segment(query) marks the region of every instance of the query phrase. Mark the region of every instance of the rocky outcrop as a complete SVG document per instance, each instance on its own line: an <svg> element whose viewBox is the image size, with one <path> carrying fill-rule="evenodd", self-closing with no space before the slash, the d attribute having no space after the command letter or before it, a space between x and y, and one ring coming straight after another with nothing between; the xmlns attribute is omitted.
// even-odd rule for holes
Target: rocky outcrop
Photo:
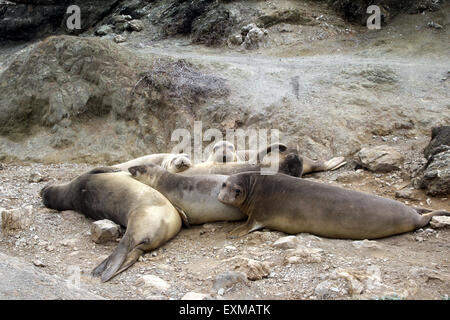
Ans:
<svg viewBox="0 0 450 320"><path fill-rule="evenodd" d="M0 13L0 40L29 40L34 38L56 33L71 33L78 34L87 30L100 20L110 13L120 1L116 0L65 0L61 1L47 0L15 0L13 5L5 5ZM79 5L81 12L81 30L68 30L66 26L66 20L70 15L66 13L67 8L72 5Z"/></svg>
<svg viewBox="0 0 450 320"><path fill-rule="evenodd" d="M440 126L432 129L432 139L429 144L424 150L424 154L427 159L427 163L421 168L417 172L413 173L413 185L417 188L426 189L427 194L435 196L436 195L445 195L450 194L450 126Z"/></svg>
<svg viewBox="0 0 450 320"><path fill-rule="evenodd" d="M402 12L413 13L419 13L428 10L439 10L442 3L443 4L444 0L405 0L401 1L395 0L381 0L377 1L369 0L328 0L329 5L342 14L348 21L360 23L365 25L370 14L367 14L366 11L369 6L374 4L380 6L382 13L382 18L383 22L387 22L389 19Z"/></svg>
<svg viewBox="0 0 450 320"><path fill-rule="evenodd" d="M113 156L116 161L128 159L138 154L167 150L174 128L190 128L195 116L192 107L197 106L210 97L224 97L229 92L223 79L201 72L194 66L182 60L167 60L163 59L145 60L107 40L83 37L55 36L38 43L20 55L0 76L0 157L6 158L13 157L24 159L47 161L70 161L76 159L89 162L108 162ZM18 145L24 146L28 144L30 148L19 150Z"/></svg>

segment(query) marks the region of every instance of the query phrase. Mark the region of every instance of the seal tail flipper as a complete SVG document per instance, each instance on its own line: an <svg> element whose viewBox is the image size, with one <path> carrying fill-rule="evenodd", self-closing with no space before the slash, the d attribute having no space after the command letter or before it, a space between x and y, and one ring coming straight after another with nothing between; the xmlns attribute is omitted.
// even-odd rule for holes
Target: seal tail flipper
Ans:
<svg viewBox="0 0 450 320"><path fill-rule="evenodd" d="M449 211L441 210L437 210L426 213L425 212L422 216L421 214L421 220L420 220L418 228L421 228L425 226L431 221L432 217L437 216L450 216L450 212Z"/></svg>
<svg viewBox="0 0 450 320"><path fill-rule="evenodd" d="M123 263L121 267L113 276L115 276L121 273L126 270L134 264L139 258L141 256L145 253L144 252L143 250L136 247L127 255L126 259Z"/></svg>
<svg viewBox="0 0 450 320"><path fill-rule="evenodd" d="M261 229L265 226L261 224L250 218L247 222L237 227L228 233L228 238L236 238L241 237L251 232L256 230Z"/></svg>
<svg viewBox="0 0 450 320"><path fill-rule="evenodd" d="M93 270L92 274L95 276L101 276L102 283L111 279L116 273L122 265L127 257L128 253L131 251L131 247L133 247L132 241L126 234L122 239L119 244L110 256L106 259L98 266Z"/></svg>
<svg viewBox="0 0 450 320"><path fill-rule="evenodd" d="M341 167L345 165L348 162L346 162L344 157L336 157L324 162L323 166L322 171L332 170L336 170Z"/></svg>

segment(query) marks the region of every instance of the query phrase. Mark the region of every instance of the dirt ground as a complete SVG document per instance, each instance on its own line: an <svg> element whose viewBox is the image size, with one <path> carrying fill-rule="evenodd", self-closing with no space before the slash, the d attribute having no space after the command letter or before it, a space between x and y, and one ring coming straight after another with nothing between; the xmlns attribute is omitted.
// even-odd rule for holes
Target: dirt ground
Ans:
<svg viewBox="0 0 450 320"><path fill-rule="evenodd" d="M92 220L72 211L60 212L43 208L38 191L49 182L66 183L93 166L71 164L47 165L33 163L28 165L5 165L0 172L0 207L7 209L32 204L36 209L34 223L30 229L13 236L1 235L0 250L6 254L22 258L31 265L48 273L67 279L75 266L81 269L81 287L102 297L114 299L180 299L188 292L211 294L212 298L242 299L447 299L450 292L450 262L448 253L450 249L450 229L427 229L378 240L365 245L358 241L326 239L307 234L296 235L302 246L323 250L318 261L305 260L292 264L286 263L287 251L273 247L272 243L286 234L267 230L258 231L239 239L227 239L226 234L240 223L225 222L185 228L172 240L162 247L144 256L133 267L104 284L90 275L91 270L109 254L117 244L113 242L103 245L95 244L90 238L90 227ZM401 144L406 156L405 167L394 173L376 174L361 170L355 171L351 162L344 167L332 172L316 173L305 178L341 186L346 188L368 192L395 199L395 191L409 187L408 171L412 166L423 161L411 147L411 143L407 141ZM220 295L212 289L214 277L227 271L233 271L233 265L225 260L241 256L270 264L270 274L261 280L238 283ZM397 199L411 205L450 210L450 201L446 198L427 197L422 191L415 190L413 200ZM141 277L148 274L160 277L170 283L170 288L163 292L143 286ZM317 286L323 282L330 285L328 296L318 296ZM40 174L45 181L34 183L36 173ZM423 146L427 143L425 138L413 144ZM358 285L351 283L357 279Z"/></svg>

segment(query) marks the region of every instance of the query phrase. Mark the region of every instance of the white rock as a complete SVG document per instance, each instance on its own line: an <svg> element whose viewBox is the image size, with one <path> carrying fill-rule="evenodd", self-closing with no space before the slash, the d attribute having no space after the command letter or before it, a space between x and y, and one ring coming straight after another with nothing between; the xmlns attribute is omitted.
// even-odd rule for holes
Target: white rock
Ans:
<svg viewBox="0 0 450 320"><path fill-rule="evenodd" d="M275 248L284 249L291 249L296 248L299 244L300 243L299 239L295 236L288 236L280 238L273 243L273 245Z"/></svg>
<svg viewBox="0 0 450 320"><path fill-rule="evenodd" d="M34 221L35 211L33 206L30 205L28 206L16 209L6 210L2 209L1 215L2 219L2 229L5 234L12 234L17 231L23 230L29 227Z"/></svg>
<svg viewBox="0 0 450 320"><path fill-rule="evenodd" d="M320 248L309 248L304 246L300 246L299 248L293 249L288 250L287 253L286 262L290 264L298 263L302 262L313 263L318 263L322 262L322 254L324 250Z"/></svg>
<svg viewBox="0 0 450 320"><path fill-rule="evenodd" d="M364 239L366 240L358 241L353 241L352 244L355 248L362 249L362 248L371 249L379 249L380 247L380 246L377 241L370 240Z"/></svg>
<svg viewBox="0 0 450 320"><path fill-rule="evenodd" d="M162 279L157 276L151 275L143 275L139 281L140 284L144 286L144 288L154 289L160 292L164 292L168 290L170 288L170 284L166 281Z"/></svg>
<svg viewBox="0 0 450 320"><path fill-rule="evenodd" d="M205 294L193 292L188 292L180 299L183 300L207 300L211 297L210 296L209 294Z"/></svg>
<svg viewBox="0 0 450 320"><path fill-rule="evenodd" d="M399 169L403 163L404 159L401 153L389 146L381 145L382 146L370 147L362 148L359 152L357 156L357 162L363 167L371 171L376 172L388 172Z"/></svg>
<svg viewBox="0 0 450 320"><path fill-rule="evenodd" d="M105 243L109 241L114 241L119 237L120 233L120 226L109 220L105 219L103 220L95 221L91 226L91 239L96 243Z"/></svg>
<svg viewBox="0 0 450 320"><path fill-rule="evenodd" d="M450 216L435 216L434 218L433 216L430 222L431 227L435 228L435 229L439 228L443 228L450 227Z"/></svg>
<svg viewBox="0 0 450 320"><path fill-rule="evenodd" d="M270 274L271 268L270 264L267 262L263 262L256 260L240 256L237 256L223 261L229 266L233 266L235 271L241 272L245 274L248 279L253 281L258 280L265 278Z"/></svg>

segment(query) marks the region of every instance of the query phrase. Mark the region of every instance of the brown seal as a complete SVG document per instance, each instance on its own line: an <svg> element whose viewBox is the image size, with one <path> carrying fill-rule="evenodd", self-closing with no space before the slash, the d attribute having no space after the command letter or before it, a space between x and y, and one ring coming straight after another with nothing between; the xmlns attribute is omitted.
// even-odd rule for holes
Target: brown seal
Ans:
<svg viewBox="0 0 450 320"><path fill-rule="evenodd" d="M120 169L106 167L94 169L78 177L69 183L62 185L52 185L44 187L41 191L41 196L46 207L58 210L73 210L81 213L96 220L109 219L127 228L125 234L112 254L93 270L93 275L100 276L102 281L107 281L134 264L143 253L157 248L175 236L181 228L181 220L178 212L166 198L154 189L133 179L129 173L120 171Z"/></svg>
<svg viewBox="0 0 450 320"><path fill-rule="evenodd" d="M302 179L295 178L281 174L264 176L254 172L231 175L223 185L218 197L221 202L237 207L248 216L247 222L231 232L230 236L242 236L252 231L266 227L291 234L306 232L325 237L349 239L375 239L412 231L427 225L433 216L444 215L450 216L450 212L442 210L432 210L410 207L398 201Z"/></svg>

